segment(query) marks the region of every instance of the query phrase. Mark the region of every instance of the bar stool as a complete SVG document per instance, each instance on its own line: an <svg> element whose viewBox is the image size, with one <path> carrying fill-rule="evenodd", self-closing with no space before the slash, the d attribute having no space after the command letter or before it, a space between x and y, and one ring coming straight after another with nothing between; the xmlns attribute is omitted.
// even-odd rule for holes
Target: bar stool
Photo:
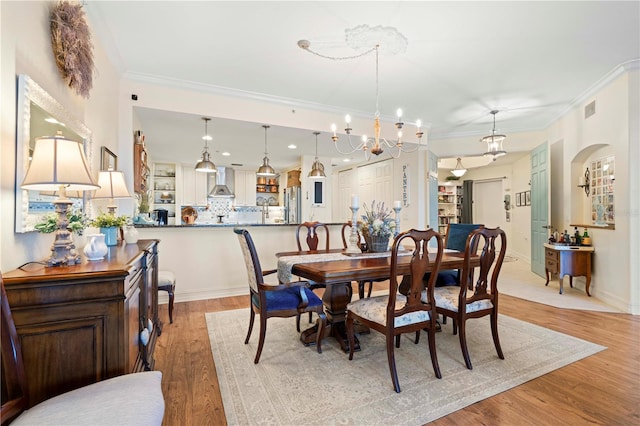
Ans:
<svg viewBox="0 0 640 426"><path fill-rule="evenodd" d="M158 273L158 291L165 291L168 293L169 301L169 315L170 323L173 323L174 292L175 290L175 277L173 273L169 271L160 270Z"/></svg>

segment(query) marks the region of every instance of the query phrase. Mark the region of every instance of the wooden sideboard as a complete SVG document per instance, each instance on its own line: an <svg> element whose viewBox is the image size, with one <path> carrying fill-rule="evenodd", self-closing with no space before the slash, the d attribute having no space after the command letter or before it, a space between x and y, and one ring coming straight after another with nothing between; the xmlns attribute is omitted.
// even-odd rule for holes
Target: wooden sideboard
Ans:
<svg viewBox="0 0 640 426"><path fill-rule="evenodd" d="M570 279L570 286L573 287L573 277L578 276L586 276L586 285L585 290L587 295L590 296L591 268L592 255L594 251L594 247L572 246L560 246L548 244L544 244L545 248L545 263L546 281L545 285L549 284L550 274L558 274L559 284L560 288L559 293L563 294L563 279L565 275L569 275Z"/></svg>
<svg viewBox="0 0 640 426"><path fill-rule="evenodd" d="M154 368L154 349L161 324L158 318L157 284L158 240L141 240L136 244L119 244L110 248L105 260L89 262L84 257L81 264L61 267L45 267L40 264L33 264L2 274L8 299L21 343L29 388L29 401L31 405L70 390L115 376ZM151 328L146 347L141 340L141 330Z"/></svg>

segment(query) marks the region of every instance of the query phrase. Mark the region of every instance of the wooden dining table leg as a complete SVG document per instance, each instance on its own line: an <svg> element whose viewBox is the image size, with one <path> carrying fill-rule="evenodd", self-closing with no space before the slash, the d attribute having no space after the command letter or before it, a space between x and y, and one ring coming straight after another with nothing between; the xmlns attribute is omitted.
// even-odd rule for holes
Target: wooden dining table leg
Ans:
<svg viewBox="0 0 640 426"><path fill-rule="evenodd" d="M346 331L345 321L347 304L351 301L352 293L351 283L328 284L325 290L322 298L327 319L327 326L325 330L325 336L329 335L335 338L345 352L349 352L349 346ZM317 326L315 325L301 333L301 341L306 345L314 343L317 332ZM354 351L360 351L360 344L356 336L356 341Z"/></svg>

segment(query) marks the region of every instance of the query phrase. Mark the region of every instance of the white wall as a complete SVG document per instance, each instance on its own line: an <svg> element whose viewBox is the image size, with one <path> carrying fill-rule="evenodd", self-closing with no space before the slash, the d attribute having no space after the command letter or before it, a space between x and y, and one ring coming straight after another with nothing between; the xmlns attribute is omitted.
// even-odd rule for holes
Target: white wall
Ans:
<svg viewBox="0 0 640 426"><path fill-rule="evenodd" d="M26 262L44 259L50 254L49 248L53 240L52 234L43 235L35 232L24 234L14 234L15 193L16 99L16 75L27 74L59 102L74 116L85 123L93 132L92 170L96 176L99 169L100 146L106 146L119 156L117 139L118 123L117 76L98 40L94 39L94 63L96 67L93 77L93 88L88 100L76 95L74 90L68 88L58 73L51 48L49 28L49 10L56 2L50 1L8 2L2 0L0 7L1 60L0 65L1 119L0 123L1 141L0 160L2 165L1 174L0 210L2 217L0 228L0 269L10 270Z"/></svg>

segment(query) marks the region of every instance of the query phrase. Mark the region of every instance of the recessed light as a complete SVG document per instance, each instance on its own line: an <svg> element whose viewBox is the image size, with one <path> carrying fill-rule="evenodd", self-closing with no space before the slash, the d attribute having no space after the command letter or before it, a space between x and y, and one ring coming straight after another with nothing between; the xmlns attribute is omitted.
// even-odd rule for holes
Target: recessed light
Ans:
<svg viewBox="0 0 640 426"><path fill-rule="evenodd" d="M344 157L343 162L349 162L352 160L349 158L345 158Z"/></svg>
<svg viewBox="0 0 640 426"><path fill-rule="evenodd" d="M296 146L297 145L292 144L288 145L288 148L291 149L295 149L298 147Z"/></svg>
<svg viewBox="0 0 640 426"><path fill-rule="evenodd" d="M228 152L222 152L221 155L224 156L229 156L232 155Z"/></svg>

